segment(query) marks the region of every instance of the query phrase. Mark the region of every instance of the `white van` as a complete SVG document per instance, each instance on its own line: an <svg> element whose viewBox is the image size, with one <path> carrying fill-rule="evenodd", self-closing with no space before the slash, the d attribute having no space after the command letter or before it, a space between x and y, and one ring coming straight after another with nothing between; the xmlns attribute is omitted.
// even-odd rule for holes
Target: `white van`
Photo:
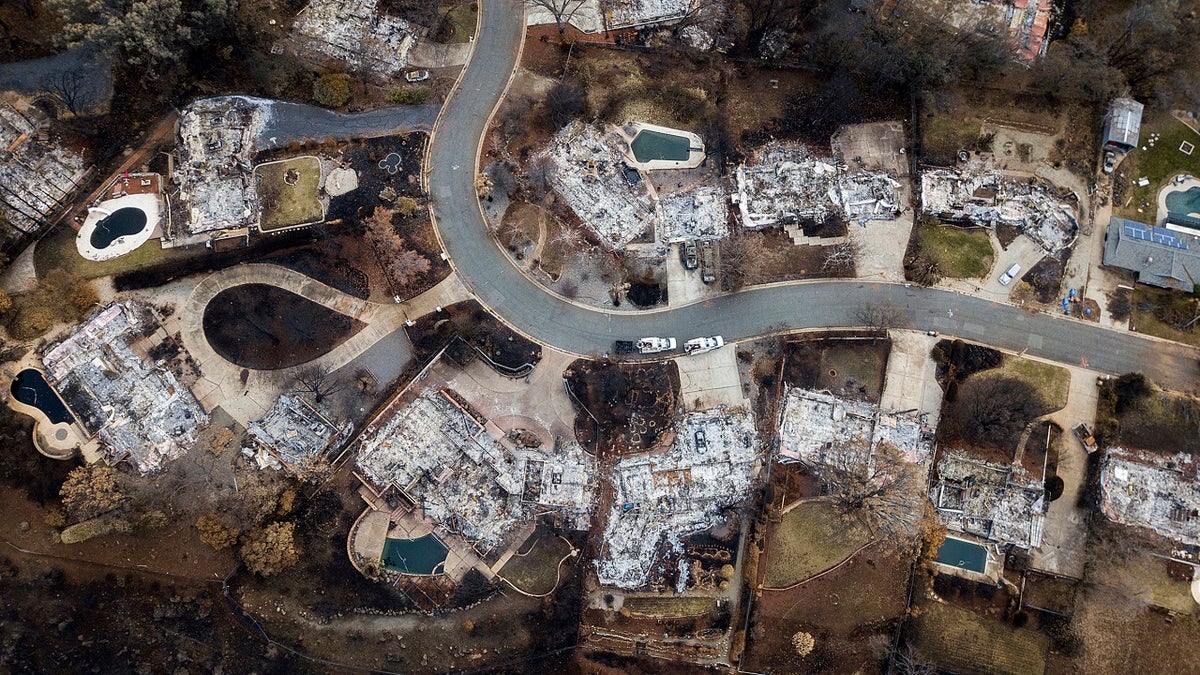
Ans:
<svg viewBox="0 0 1200 675"><path fill-rule="evenodd" d="M1013 264L1000 276L998 280L1001 285L1006 286L1014 279L1021 269L1020 264Z"/></svg>

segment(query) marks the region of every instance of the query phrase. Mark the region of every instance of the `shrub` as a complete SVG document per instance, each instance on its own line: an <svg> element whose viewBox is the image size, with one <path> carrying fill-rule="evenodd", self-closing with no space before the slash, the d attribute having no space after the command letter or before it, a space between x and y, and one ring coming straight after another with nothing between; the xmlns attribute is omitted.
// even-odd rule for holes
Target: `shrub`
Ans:
<svg viewBox="0 0 1200 675"><path fill-rule="evenodd" d="M396 88L389 91L388 96L388 100L393 103L415 105L424 103L428 100L430 93L429 89L424 87L418 87L414 88Z"/></svg>
<svg viewBox="0 0 1200 675"><path fill-rule="evenodd" d="M319 77L313 84L313 98L316 103L323 106L337 108L346 105L350 99L350 75L342 73L329 73Z"/></svg>

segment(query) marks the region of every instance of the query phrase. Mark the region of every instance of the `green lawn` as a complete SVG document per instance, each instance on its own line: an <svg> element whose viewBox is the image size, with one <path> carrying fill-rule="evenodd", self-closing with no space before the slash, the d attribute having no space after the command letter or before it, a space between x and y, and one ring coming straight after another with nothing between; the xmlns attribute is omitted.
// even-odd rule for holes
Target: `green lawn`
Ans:
<svg viewBox="0 0 1200 675"><path fill-rule="evenodd" d="M999 620L937 602L929 602L922 605L917 623L916 644L920 654L949 671L966 674L978 673L1023 675L1045 672L1049 639L1045 634L1029 629L1014 629Z"/></svg>
<svg viewBox="0 0 1200 675"><path fill-rule="evenodd" d="M1030 384L1042 394L1047 405L1047 413L1062 409L1067 405L1070 380L1070 373L1065 368L1015 356L1006 356L1003 363L999 368L986 371L982 376L998 377L1005 376L1018 378Z"/></svg>
<svg viewBox="0 0 1200 675"><path fill-rule="evenodd" d="M254 170L262 213L260 221L260 230L267 231L321 221L324 217L323 207L318 197L318 190L321 174L320 161L314 157L298 157L292 159L258 165ZM287 177L288 171L294 171L295 180L290 185Z"/></svg>
<svg viewBox="0 0 1200 675"><path fill-rule="evenodd" d="M87 279L108 276L158 264L187 259L208 254L208 249L201 247L162 249L157 239L152 239L130 253L108 261L96 262L86 260L79 255L75 242L76 232L68 226L62 225L38 242L34 251L35 269L39 280L54 269L63 269L78 277Z"/></svg>
<svg viewBox="0 0 1200 675"><path fill-rule="evenodd" d="M1200 135L1168 114L1164 113L1144 120L1140 133L1140 146L1129 154L1122 162L1118 169L1126 173L1132 200L1126 199L1123 203L1115 205L1117 214L1132 219L1153 223L1157 213L1157 195L1173 176L1179 173L1200 174ZM1190 156L1180 152L1179 147L1184 140L1197 147ZM1153 147L1148 145L1148 140L1154 132L1160 136ZM1136 183L1143 176L1151 182L1145 187L1137 187ZM1137 210L1144 201L1150 203L1150 207L1138 214Z"/></svg>
<svg viewBox="0 0 1200 675"><path fill-rule="evenodd" d="M952 226L932 225L922 225L918 233L920 250L926 255L938 261L944 276L954 278L983 278L988 274L993 263L994 255L990 240L986 232L979 230L966 230Z"/></svg>
<svg viewBox="0 0 1200 675"><path fill-rule="evenodd" d="M855 522L843 519L828 502L817 501L802 504L785 514L781 522L775 525L771 531L766 553L764 584L769 587L784 587L804 580L845 560L850 554L868 541L868 535L862 526Z"/></svg>

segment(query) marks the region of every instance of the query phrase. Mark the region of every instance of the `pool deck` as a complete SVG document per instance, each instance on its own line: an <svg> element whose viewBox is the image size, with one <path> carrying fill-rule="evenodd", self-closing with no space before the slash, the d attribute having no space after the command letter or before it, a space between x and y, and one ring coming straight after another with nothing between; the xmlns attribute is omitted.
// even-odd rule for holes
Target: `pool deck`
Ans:
<svg viewBox="0 0 1200 675"><path fill-rule="evenodd" d="M113 259L132 252L147 242L159 228L159 224L163 213L162 203L157 193L138 193L121 195L103 202L89 210L85 220L76 237L77 252L85 259L99 262ZM147 219L146 225L136 233L119 237L103 248L95 248L91 243L91 238L97 227L108 215L122 208L136 208L145 212ZM130 179L131 183L139 181L136 176Z"/></svg>
<svg viewBox="0 0 1200 675"><path fill-rule="evenodd" d="M638 122L634 122L615 129L625 142L625 160L631 167L645 171L669 169L691 169L699 167L705 160L704 142L698 135L687 131ZM680 161L668 160L651 160L644 162L639 161L634 155L632 149L632 143L635 137L643 130L658 132L664 134L683 137L689 140L690 148L689 159Z"/></svg>
<svg viewBox="0 0 1200 675"><path fill-rule="evenodd" d="M96 442L89 439L84 429L76 422L52 423L43 411L33 406L21 402L9 393L4 400L12 410L27 415L35 420L32 432L32 439L35 447L41 454L52 459L62 460L71 459L82 451L89 462L94 461ZM40 366L28 357L20 362L6 365L0 372L0 377L11 383L20 371L30 368L40 370Z"/></svg>
<svg viewBox="0 0 1200 675"><path fill-rule="evenodd" d="M1200 179L1192 176L1187 176L1178 183L1174 182L1179 176L1172 178L1165 187L1160 190L1157 196L1157 206L1156 219L1153 224L1157 226L1164 226L1168 217L1169 212L1166 203L1166 199L1168 195L1174 192L1186 191L1191 188L1195 188L1200 189Z"/></svg>

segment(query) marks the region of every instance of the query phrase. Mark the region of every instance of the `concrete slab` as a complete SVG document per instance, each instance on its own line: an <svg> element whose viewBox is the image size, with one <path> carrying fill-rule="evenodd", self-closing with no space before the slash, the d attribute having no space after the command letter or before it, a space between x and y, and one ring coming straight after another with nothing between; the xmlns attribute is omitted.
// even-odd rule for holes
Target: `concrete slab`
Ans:
<svg viewBox="0 0 1200 675"><path fill-rule="evenodd" d="M673 307L688 304L719 295L719 290L714 286L710 286L703 283L699 269L693 270L687 270L680 259L679 249L682 244L672 245L666 257L667 278L668 286L668 306Z"/></svg>
<svg viewBox="0 0 1200 675"><path fill-rule="evenodd" d="M873 220L863 224L851 223L850 228L850 235L856 241L859 250L856 265L856 278L883 281L904 282L903 260L914 222L914 214L911 208L905 207L895 220ZM902 203L908 203L908 189L906 185Z"/></svg>
<svg viewBox="0 0 1200 675"><path fill-rule="evenodd" d="M892 348L888 361L885 385L880 404L882 410L895 412L915 409L927 416L929 426L936 426L942 399L942 391L936 381L936 365L928 355L939 338L911 331L891 331Z"/></svg>
<svg viewBox="0 0 1200 675"><path fill-rule="evenodd" d="M833 150L854 170L872 170L885 171L895 176L907 176L909 172L908 156L904 154L905 142L905 134L903 122L896 120L843 126L837 131L832 140Z"/></svg>
<svg viewBox="0 0 1200 675"><path fill-rule="evenodd" d="M743 394L736 359L736 349L728 346L711 352L676 359L680 374L681 388L680 396L686 411L699 411L708 410L722 405L733 408L747 406L748 402Z"/></svg>

